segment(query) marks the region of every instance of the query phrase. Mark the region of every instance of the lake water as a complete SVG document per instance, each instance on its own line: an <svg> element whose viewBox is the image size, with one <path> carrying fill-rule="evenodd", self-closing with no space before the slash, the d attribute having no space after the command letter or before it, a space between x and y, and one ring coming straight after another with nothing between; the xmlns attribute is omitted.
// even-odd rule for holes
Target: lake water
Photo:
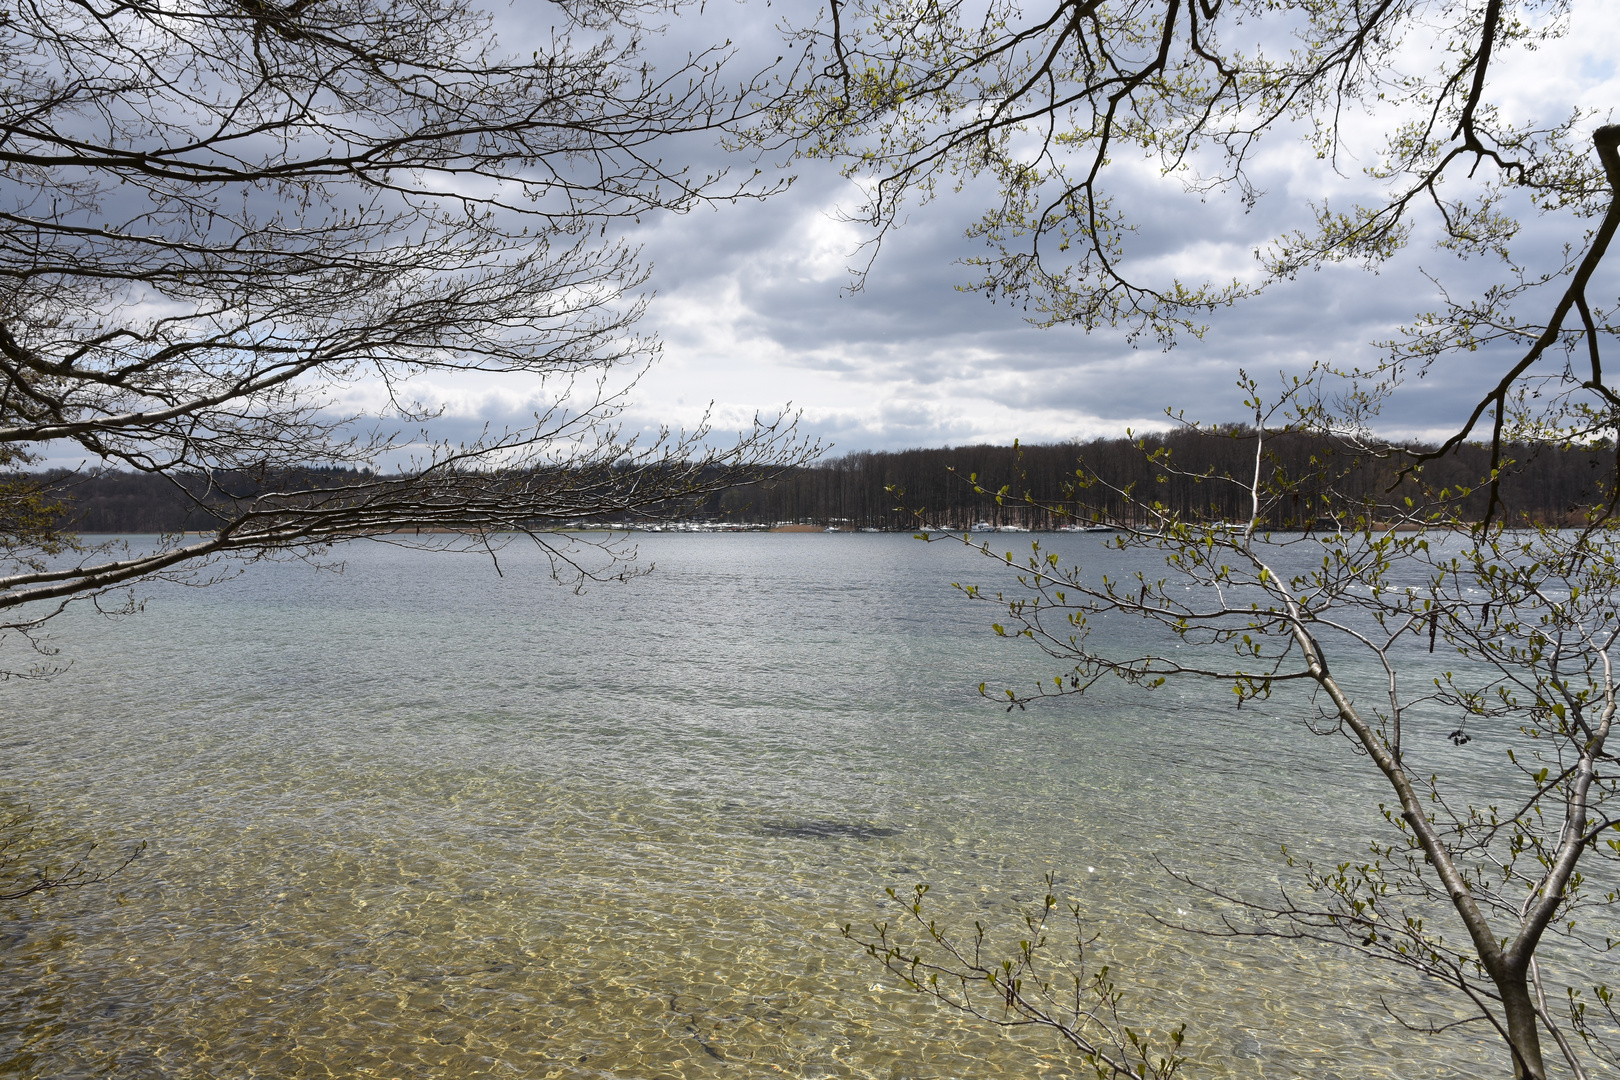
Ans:
<svg viewBox="0 0 1620 1080"><path fill-rule="evenodd" d="M575 593L552 584L533 549L508 548L498 576L488 559L357 542L338 549L342 573L297 563L261 565L210 589L152 588L145 612L116 620L77 610L53 627L69 670L47 683L5 683L0 791L51 832L96 838L108 856L144 839L147 851L108 885L0 907L0 1075L35 1077L907 1077L1080 1076L1079 1064L1039 1031L1008 1037L907 993L838 930L899 914L883 891L927 881L941 920L1005 927L1053 872L1060 895L1078 900L1119 978L1126 1013L1147 1027L1187 1021L1193 1077L1500 1077L1507 1064L1482 1031L1414 1036L1383 1011L1378 997L1449 1019L1455 1004L1329 949L1189 936L1146 917L1207 918L1212 908L1168 878L1153 856L1223 886L1260 892L1288 875L1278 843L1330 860L1359 857L1383 796L1365 761L1293 724L1288 702L1235 712L1219 688L1180 686L1148 695L1119 691L1010 714L978 697L978 683L1023 685L1057 667L987 629L996 612L963 600L950 581L994 581L992 569L959 547L892 535L651 535L638 540L650 576ZM1042 538L1065 554L1121 562L1093 535Z"/></svg>

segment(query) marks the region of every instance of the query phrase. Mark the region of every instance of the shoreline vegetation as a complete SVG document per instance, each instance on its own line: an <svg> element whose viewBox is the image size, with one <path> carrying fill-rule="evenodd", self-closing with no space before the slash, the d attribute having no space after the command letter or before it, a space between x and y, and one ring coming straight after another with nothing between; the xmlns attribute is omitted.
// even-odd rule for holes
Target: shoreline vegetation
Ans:
<svg viewBox="0 0 1620 1080"><path fill-rule="evenodd" d="M781 471L771 479L730 487L684 504L667 504L636 520L561 515L534 523L535 528L680 532L763 531L776 532L1048 532L1140 526L1142 492L1188 519L1243 521L1247 485L1226 478L1245 479L1254 466L1254 432L1237 426L1218 430L1185 430L1142 437L1008 447L986 445L855 453ZM170 477L109 470L96 473L59 471L31 475L62 507L62 526L82 534L207 534L247 503L275 501L277 491L315 488L339 498L345 485L373 474L337 468L310 468L273 475L220 474ZM1579 520L1598 493L1598 482L1614 455L1613 447L1509 446L1502 495L1523 522L1558 525ZM1416 480L1399 480L1400 458L1372 455L1318 436L1268 433L1268 452L1285 472L1304 475L1327 454L1350 459L1336 486L1338 496L1400 497L1403 482L1417 495ZM1423 467L1422 484L1455 492L1477 486L1489 475L1489 450L1482 445L1465 445ZM1312 517L1313 491L1301 491L1289 506L1280 504L1261 526L1276 532L1333 529L1331 517ZM1085 469L1109 477L1136 496L1076 484ZM1481 491L1452 506L1464 521L1482 518L1485 494ZM535 472L534 483L547 484L548 476Z"/></svg>
<svg viewBox="0 0 1620 1080"><path fill-rule="evenodd" d="M894 529L845 525L829 525L783 522L772 525L699 520L695 521L631 522L567 522L552 527L559 532L609 532L720 534L742 533L757 534L790 534L913 533L920 530L916 527ZM933 533L1000 534L1044 533L1115 533L1128 530L1132 526L1110 524L1062 525L1040 529L1016 525L994 526L987 522L979 522L966 528L943 526L924 530ZM1374 532L1415 532L1422 528L1448 530L1463 527L1455 522L1423 527L1407 522L1373 522ZM396 531L387 535L473 535L468 531L443 528ZM83 531L81 536L164 535L156 533ZM189 530L175 535L202 537L216 534L207 530ZM1292 532L1322 531L1295 528L1275 531ZM1233 528L1242 529L1244 522L1230 522Z"/></svg>

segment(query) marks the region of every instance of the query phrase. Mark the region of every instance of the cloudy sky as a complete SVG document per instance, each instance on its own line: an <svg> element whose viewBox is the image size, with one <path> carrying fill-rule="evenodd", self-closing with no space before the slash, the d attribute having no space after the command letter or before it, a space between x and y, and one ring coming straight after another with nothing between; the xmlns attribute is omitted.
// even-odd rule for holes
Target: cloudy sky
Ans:
<svg viewBox="0 0 1620 1080"><path fill-rule="evenodd" d="M970 443L1080 439L1164 426L1166 408L1213 423L1243 419L1238 368L1267 380L1303 371L1315 360L1345 364L1377 358L1373 344L1435 302L1434 272L1464 294L1494 280L1500 269L1434 251L1421 226L1410 251L1375 274L1341 265L1302 275L1211 319L1208 335L1165 352L1150 340L1133 349L1121 331L1033 327L1021 311L957 290L972 274L960 261L985 251L963 233L991 202L994 192L975 186L911 209L904 227L889 237L860 293L847 288L865 234L839 214L860 204L859 192L825 163L731 156L708 142L671 146L670 154L705 172L723 163L746 174L760 166L767 182L793 176L791 189L768 200L701 208L682 216L648 217L626 237L651 265L650 302L642 328L662 342L662 357L630 392L622 420L630 431L695 425L707 412L722 433L787 408L802 412L801 431L840 452ZM1252 172L1265 195L1250 213L1228 194L1200 200L1144 164L1119 163L1115 190L1142 230L1133 242L1151 278L1223 279L1256 273L1253 251L1287 228L1307 223L1310 203L1326 195L1342 200L1364 184L1357 160L1337 176L1289 131L1265 141ZM1569 34L1536 53L1510 53L1494 65L1493 90L1505 112L1518 119L1552 121L1574 109L1595 110L1594 127L1620 103L1620 5L1610 0L1573 0ZM777 19L808 5L707 0L699 13L683 12L649 53L673 67L690 51L731 39L737 75L767 68L785 50ZM1424 437L1448 434L1511 359L1501 351L1468 355L1403 388L1381 420L1385 434ZM417 400L445 402L447 414L431 435L453 441L476 437L483 425L522 427L540 403L533 385L462 378L415 386ZM547 38L553 5L513 3L494 12L503 47L524 53ZM1561 216L1532 222L1521 252L1533 270L1555 268L1566 244L1582 245L1581 224ZM1368 152L1380 142L1388 117L1353 118ZM1620 259L1612 255L1595 297L1620 295ZM378 390L361 386L341 404L361 412L378 403Z"/></svg>
<svg viewBox="0 0 1620 1080"><path fill-rule="evenodd" d="M1434 273L1465 296L1498 279L1500 267L1437 253L1422 221L1409 251L1375 274L1343 265L1305 274L1211 318L1208 334L1163 352L1150 340L1133 349L1121 331L1033 327L1021 311L957 289L972 276L962 261L986 250L964 235L995 194L976 185L911 209L904 226L888 238L861 292L847 289L865 234L839 214L860 204L860 193L825 163L730 155L707 140L670 146L670 157L705 173L719 165L795 182L777 197L646 219L625 237L651 266L649 307L641 328L662 342L662 357L630 391L622 421L630 431L696 425L707 412L721 433L789 408L802 412L800 430L838 452L969 443L1082 439L1165 425L1166 408L1212 423L1243 419L1237 370L1271 381L1322 360L1342 365L1376 359L1375 343L1435 303ZM1251 173L1265 194L1250 212L1229 194L1199 199L1145 164L1116 161L1115 193L1142 230L1132 241L1149 279L1224 280L1257 272L1252 252L1286 229L1307 223L1312 200L1353 196L1390 119L1350 118L1362 156L1338 176L1290 131L1265 140ZM1595 127L1620 106L1620 2L1573 0L1567 35L1534 53L1510 52L1494 61L1492 93L1510 119L1547 123L1584 109ZM738 77L767 68L786 50L778 19L814 11L808 4L705 0L699 12L686 8L648 50L651 58L672 69L689 53L730 39ZM1512 358L1501 350L1464 355L1402 388L1380 421L1389 436L1435 437L1450 433ZM417 400L443 403L448 411L430 435L453 442L476 437L482 427L522 427L541 403L534 385L459 377L414 386ZM1566 244L1581 248L1584 222L1532 218L1518 253L1533 272L1556 268ZM501 46L524 53L548 39L554 5L512 2L494 11ZM1612 254L1592 296L1608 307L1620 293L1620 257ZM361 414L381 406L381 389L357 385L338 404ZM83 453L67 446L47 455L47 464L73 466Z"/></svg>
<svg viewBox="0 0 1620 1080"><path fill-rule="evenodd" d="M1316 358L1344 362L1375 355L1368 345L1426 306L1435 293L1422 270L1443 272L1452 283L1485 280L1496 268L1462 265L1422 244L1377 275L1346 266L1307 274L1212 320L1209 334L1166 353L1150 342L1134 350L1119 332L1031 327L1022 313L955 290L970 274L958 261L982 249L963 232L986 204L984 191L967 191L912 210L907 226L887 242L862 293L847 294L847 267L864 234L837 215L859 199L848 183L819 163L798 164L793 189L767 202L708 209L648 222L634 236L653 265L654 299L645 322L663 341L663 358L635 389L631 424L692 423L711 402L720 427L741 425L758 410L803 409L803 428L845 451L989 441L1080 439L1160 424L1168 406L1214 421L1242 416L1233 382L1239 366L1261 375L1300 370ZM1311 199L1352 189L1358 177L1336 178L1294 137L1266 146L1256 171L1267 194L1252 214L1218 196L1203 203L1144 169L1127 196L1148 227L1141 239L1158 263L1196 279L1207 270L1252 272L1252 249L1294 222ZM1505 106L1549 119L1577 106L1607 111L1620 101L1614 56L1620 43L1620 4L1575 0L1569 35L1539 53L1511 56L1494 83ZM1481 377L1507 363L1505 356L1477 354L1406 389L1384 419L1391 433L1438 434L1465 412ZM720 0L673 29L667 48L727 36L740 44L739 67L770 60L782 48L773 28L774 11ZM1550 267L1578 225L1550 218L1533 246ZM499 412L503 400L491 396L475 408Z"/></svg>
<svg viewBox="0 0 1620 1080"><path fill-rule="evenodd" d="M622 421L630 431L695 425L708 412L721 433L789 408L803 414L799 429L839 453L989 442L1083 439L1166 425L1166 407L1215 424L1243 418L1238 368L1270 381L1320 360L1344 365L1378 358L1373 345L1436 301L1432 273L1466 296L1498 278L1501 268L1436 252L1421 223L1410 249L1375 274L1342 265L1302 275L1211 319L1209 334L1164 352L1150 340L1133 349L1122 331L1034 327L1019 310L956 290L971 274L961 261L986 250L963 233L991 203L994 192L977 185L910 209L905 226L888 238L861 292L847 289L865 234L840 215L860 205L860 192L823 162L750 159L704 141L669 146L669 154L705 173L720 164L794 184L774 198L646 219L626 237L652 266L644 331L659 339L664 354L630 391ZM1254 249L1309 220L1309 204L1328 195L1341 202L1367 183L1358 171L1381 141L1389 117L1349 117L1356 159L1338 176L1289 130L1264 141L1251 170L1265 197L1250 211L1227 193L1198 199L1148 165L1116 162L1115 192L1141 230L1132 243L1150 279L1221 280L1255 273ZM1510 52L1494 61L1491 91L1509 119L1551 122L1582 109L1596 112L1589 125L1620 116L1620 2L1572 0L1569 34L1533 53ZM700 11L684 10L650 48L651 58L671 69L690 52L730 39L736 76L768 69L784 48L779 17L811 18L808 4L705 0ZM1512 358L1503 350L1453 360L1402 389L1381 419L1384 434L1422 438L1448 435ZM534 385L457 377L415 386L417 400L444 403L447 412L430 436L454 441L478 436L481 427L523 427L540 403ZM1583 245L1583 221L1532 218L1519 252L1533 271L1557 268L1566 244ZM519 53L548 39L556 7L514 2L493 11L502 46ZM1608 307L1620 293L1620 256L1611 255L1593 298ZM381 389L360 385L339 404L361 414L382 404ZM46 463L72 466L84 454L66 446Z"/></svg>

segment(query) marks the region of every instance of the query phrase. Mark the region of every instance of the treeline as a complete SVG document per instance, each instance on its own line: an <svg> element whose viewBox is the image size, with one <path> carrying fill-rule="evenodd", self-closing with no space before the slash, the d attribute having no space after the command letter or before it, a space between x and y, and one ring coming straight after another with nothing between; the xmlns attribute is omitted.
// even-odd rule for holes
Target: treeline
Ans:
<svg viewBox="0 0 1620 1080"><path fill-rule="evenodd" d="M228 509L263 492L286 489L318 489L335 487L373 475L345 469L313 467L261 475L231 472L206 476L200 473L168 475L115 471L82 474L60 471L47 473L49 496L62 507L61 525L79 533L146 534L210 531L218 527Z"/></svg>
<svg viewBox="0 0 1620 1080"><path fill-rule="evenodd" d="M1156 501L1186 516L1232 521L1246 518L1250 509L1249 486L1255 471L1256 443L1253 431L1237 428L1217 433L1182 431L1135 440L1118 439L1013 447L984 445L891 452L861 452L818 463L772 481L735 488L709 500L702 516L746 523L793 523L887 529L917 528L916 511L930 528L968 528L977 523L1047 529L1075 523L1142 523L1141 503ZM1420 476L1396 483L1408 460L1362 454L1349 445L1318 436L1268 435L1262 471L1282 489L1264 523L1273 529L1316 525L1334 512L1397 504L1443 490L1453 496L1470 489L1455 505L1465 519L1484 517L1491 457L1486 447L1467 444L1423 466ZM1615 451L1517 445L1506 447L1501 494L1508 516L1555 523L1573 520L1598 498L1612 477ZM1083 485L1087 476L1107 482Z"/></svg>
<svg viewBox="0 0 1620 1080"><path fill-rule="evenodd" d="M889 452L858 452L785 472L774 479L725 489L698 503L663 508L668 517L762 525L790 524L907 530L919 526L914 510L930 528L968 528L978 523L1044 529L1075 523L1140 523L1140 500L1158 502L1186 516L1230 520L1246 518L1256 450L1253 432L1238 428L1214 434L1186 430L1137 440L1113 439L1013 447L984 445ZM1284 483L1265 524L1276 529L1319 523L1333 512L1423 498L1423 490L1473 491L1457 504L1465 519L1483 517L1490 462L1486 448L1468 444L1423 466L1421 475L1397 484L1405 460L1371 456L1323 437L1268 435L1264 473ZM168 477L113 471L97 474L47 473L67 528L86 533L168 533L212 530L227 507L262 490L338 487L371 474L315 468L258 478L242 474ZM1507 448L1501 495L1510 516L1560 524L1578 517L1612 479L1615 451L1518 445ZM1106 484L1083 484L1085 477L1102 478Z"/></svg>

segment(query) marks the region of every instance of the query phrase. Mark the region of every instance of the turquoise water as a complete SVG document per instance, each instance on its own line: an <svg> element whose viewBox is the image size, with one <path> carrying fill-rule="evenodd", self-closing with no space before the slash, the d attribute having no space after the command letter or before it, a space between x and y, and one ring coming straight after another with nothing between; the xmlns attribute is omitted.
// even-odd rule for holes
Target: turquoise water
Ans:
<svg viewBox="0 0 1620 1080"><path fill-rule="evenodd" d="M1328 949L1193 936L1146 918L1207 919L1213 909L1164 874L1154 856L1221 886L1261 892L1285 877L1280 841L1330 860L1359 855L1382 796L1363 760L1291 723L1288 702L1237 713L1209 687L1108 695L1010 714L979 699L977 684L1028 683L1052 665L987 630L995 612L966 602L948 584L993 577L962 548L890 535L649 535L638 542L652 575L575 594L550 583L538 554L514 544L499 562L360 542L337 549L341 572L295 563L261 565L210 589L153 588L144 613L116 620L77 610L53 627L67 671L48 683L5 683L0 789L52 835L94 837L107 858L144 839L147 851L109 884L0 910L0 1075L156 1077L1078 1077L1056 1042L1036 1032L1011 1037L907 994L837 929L897 915L883 891L928 881L942 920L1002 926L1056 874L1059 894L1079 900L1138 1022L1153 1028L1186 1021L1194 1076L1499 1077L1506 1063L1482 1031L1413 1036L1388 1016L1378 998L1446 1020L1455 1004ZM1043 538L1067 554L1120 561L1094 536Z"/></svg>

